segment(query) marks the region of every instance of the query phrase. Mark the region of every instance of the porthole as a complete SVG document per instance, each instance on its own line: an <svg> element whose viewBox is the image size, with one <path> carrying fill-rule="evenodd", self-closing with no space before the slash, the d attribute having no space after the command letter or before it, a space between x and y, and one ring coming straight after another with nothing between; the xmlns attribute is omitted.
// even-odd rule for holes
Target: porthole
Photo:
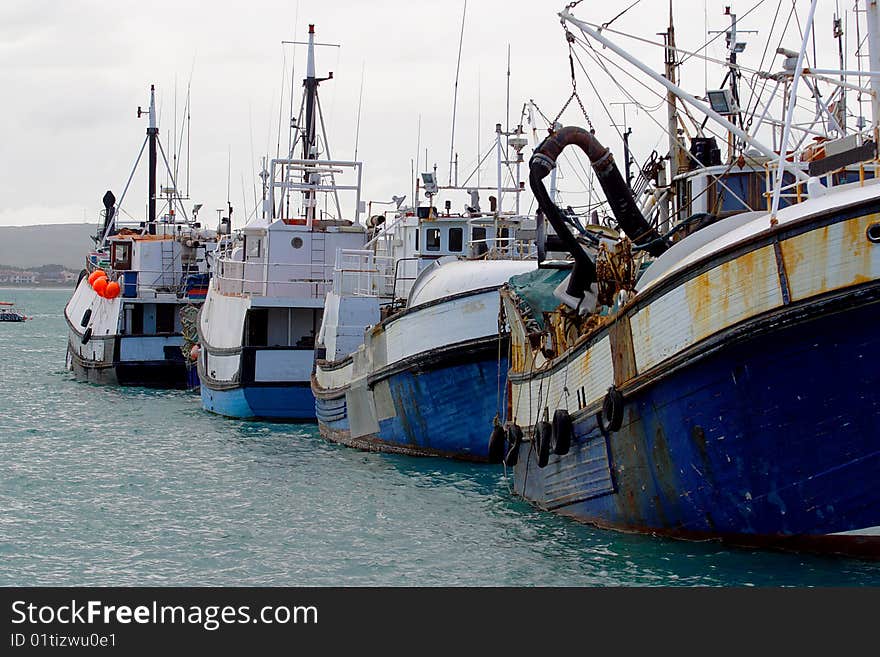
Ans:
<svg viewBox="0 0 880 657"><path fill-rule="evenodd" d="M874 223L869 226L866 231L866 235L868 240L873 243L880 243L880 223Z"/></svg>
<svg viewBox="0 0 880 657"><path fill-rule="evenodd" d="M303 242L302 238L298 237L294 237L291 241L291 244L294 249L298 249L302 247L303 246Z"/></svg>

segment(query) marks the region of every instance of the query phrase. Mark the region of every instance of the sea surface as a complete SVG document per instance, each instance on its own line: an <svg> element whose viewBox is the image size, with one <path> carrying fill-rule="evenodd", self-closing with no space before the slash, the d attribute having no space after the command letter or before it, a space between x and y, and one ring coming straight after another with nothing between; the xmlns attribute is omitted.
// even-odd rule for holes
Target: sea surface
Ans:
<svg viewBox="0 0 880 657"><path fill-rule="evenodd" d="M95 386L78 382L64 368L66 341L63 308L72 290L1 289L0 300L21 303L34 319L22 324L0 324L0 585L335 585L692 586L880 586L880 563L724 547L712 542L692 543L600 530L539 511L513 496L501 467L365 453L325 442L314 427L228 420L202 412L197 394Z"/></svg>

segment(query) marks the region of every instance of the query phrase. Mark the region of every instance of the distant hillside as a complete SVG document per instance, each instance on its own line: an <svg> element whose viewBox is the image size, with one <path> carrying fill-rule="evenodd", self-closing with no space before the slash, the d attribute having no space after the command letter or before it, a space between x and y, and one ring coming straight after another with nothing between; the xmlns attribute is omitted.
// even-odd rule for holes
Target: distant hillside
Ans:
<svg viewBox="0 0 880 657"><path fill-rule="evenodd" d="M51 224L17 227L0 227L0 264L16 267L31 268L46 264L59 264L76 271L82 270L85 254L95 246L91 238L96 230L96 224Z"/></svg>

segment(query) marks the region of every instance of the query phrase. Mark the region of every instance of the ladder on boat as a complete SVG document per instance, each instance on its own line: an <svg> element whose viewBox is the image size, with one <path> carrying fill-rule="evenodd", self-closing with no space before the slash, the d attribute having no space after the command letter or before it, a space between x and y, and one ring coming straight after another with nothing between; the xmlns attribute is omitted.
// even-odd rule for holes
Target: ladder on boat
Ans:
<svg viewBox="0 0 880 657"><path fill-rule="evenodd" d="M321 230L312 230L311 237L310 272L309 278L315 283L315 291L316 297L324 296L326 284L326 233Z"/></svg>
<svg viewBox="0 0 880 657"><path fill-rule="evenodd" d="M160 249L161 251L161 272L156 287L167 287L173 290L179 287L181 281L176 281L174 275L174 240L162 240Z"/></svg>

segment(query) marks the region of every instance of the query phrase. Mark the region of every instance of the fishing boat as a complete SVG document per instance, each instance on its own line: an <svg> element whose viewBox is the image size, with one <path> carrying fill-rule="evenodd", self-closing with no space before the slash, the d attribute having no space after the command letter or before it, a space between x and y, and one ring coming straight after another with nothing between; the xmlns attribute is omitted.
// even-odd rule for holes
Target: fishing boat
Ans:
<svg viewBox="0 0 880 657"><path fill-rule="evenodd" d="M335 267L334 286L327 296L319 341L319 357L312 380L319 430L324 438L360 449L423 456L442 456L474 461L488 460L485 436L503 419L500 378L506 367L506 335L498 327L498 289L510 276L537 268L531 244L519 236L528 218L519 213L520 181L503 186L502 165L522 163L521 149L526 145L521 126L508 132L495 125L498 177L489 208L481 211L478 186L438 185L436 171L423 173L416 187L414 207L400 209L391 220L377 215L371 222L377 232L362 250L340 253ZM468 195L463 212L451 212L451 199L444 202L445 211L435 207L438 193ZM514 199L511 210L503 211L500 201L503 193ZM423 206L419 198L423 186L428 201Z"/></svg>
<svg viewBox="0 0 880 657"><path fill-rule="evenodd" d="M94 383L183 389L197 387L198 381L190 356L194 342L185 335L194 318L194 311L204 300L210 272L210 255L218 245L218 233L227 232L228 220L214 230L203 228L196 218L201 205L194 205L192 218L188 217L182 202L187 199L177 190L176 171L170 167L159 139L155 102L155 88L151 86L149 108L145 112L138 108L138 116L148 117L147 136L119 202L110 190L103 197L103 219L94 238L94 250L88 253L75 290L64 311L68 329L67 366L78 379ZM145 147L148 151L148 207L146 219L140 222L123 212L123 203ZM170 185L157 189L157 164L160 151Z"/></svg>
<svg viewBox="0 0 880 657"><path fill-rule="evenodd" d="M732 113L728 118L636 59L596 26L575 17L569 7L560 14L575 44L575 31L666 88L672 105L685 103L730 131L730 143L756 150L770 183L762 192L765 207L718 216L717 212L660 231L656 215L643 215L611 156L592 131L570 126L553 131L530 159L530 183L541 209L570 253L567 265L554 269L543 262L539 274L513 277L501 292L504 314L510 326L509 413L502 459L513 472L514 491L541 508L605 528L695 540L716 539L739 545L827 551L853 555L880 555L880 379L874 355L878 347L877 321L880 317L880 186L871 175L877 168L878 77L871 75L872 127L820 140L825 152L788 151L799 82L804 78L815 94L816 77L825 77L844 89L854 86L835 75L802 65L817 3L813 0L800 51L780 51L787 64L778 79L786 89L787 114L779 123L782 134L777 151L762 145ZM572 234L559 208L551 200L543 183L565 148L574 145L588 156L622 233L619 239L585 243ZM731 182L709 166L680 175L664 190L669 198L683 200L698 184L718 191ZM872 72L880 70L880 13L871 1L865 11ZM724 169L739 176L736 151ZM755 181L758 167L742 167L746 181ZM738 42L728 34L731 54Z"/></svg>
<svg viewBox="0 0 880 657"><path fill-rule="evenodd" d="M315 404L309 385L315 357L315 339L322 321L324 299L332 284L333 265L338 250L361 248L366 240L366 228L360 223L362 162L331 159L318 92L319 83L332 78L315 77L315 26L309 25L307 71L300 114L291 121L294 136L288 157L271 159L262 170L263 192L262 214L245 225L238 236L218 253L214 275L198 320L200 390L203 409L225 416L296 422L315 422ZM354 198L354 209L343 208L344 194ZM295 157L294 149L301 149L301 157Z"/></svg>
<svg viewBox="0 0 880 657"><path fill-rule="evenodd" d="M0 322L23 322L29 319L26 315L23 310L16 308L14 302L0 302Z"/></svg>

